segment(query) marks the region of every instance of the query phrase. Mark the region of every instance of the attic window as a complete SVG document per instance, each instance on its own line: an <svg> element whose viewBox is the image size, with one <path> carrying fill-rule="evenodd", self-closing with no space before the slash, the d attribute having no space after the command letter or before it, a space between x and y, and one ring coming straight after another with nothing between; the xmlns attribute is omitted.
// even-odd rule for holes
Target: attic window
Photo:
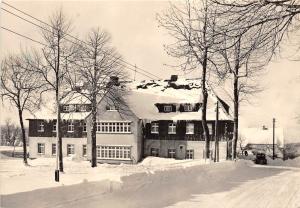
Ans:
<svg viewBox="0 0 300 208"><path fill-rule="evenodd" d="M68 112L69 112L70 108L69 109L69 105L64 105L63 107L63 111Z"/></svg>
<svg viewBox="0 0 300 208"><path fill-rule="evenodd" d="M164 112L172 112L172 106L170 105L165 105L164 108Z"/></svg>
<svg viewBox="0 0 300 208"><path fill-rule="evenodd" d="M193 109L191 104L185 104L184 107L184 111L187 112L191 112Z"/></svg>
<svg viewBox="0 0 300 208"><path fill-rule="evenodd" d="M106 109L109 111L116 111L119 109L114 105L109 105L109 107L108 105Z"/></svg>

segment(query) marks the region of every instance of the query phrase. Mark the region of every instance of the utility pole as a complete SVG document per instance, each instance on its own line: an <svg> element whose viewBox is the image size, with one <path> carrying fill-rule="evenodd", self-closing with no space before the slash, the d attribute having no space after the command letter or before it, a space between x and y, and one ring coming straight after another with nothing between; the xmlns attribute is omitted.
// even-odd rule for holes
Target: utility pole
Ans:
<svg viewBox="0 0 300 208"><path fill-rule="evenodd" d="M218 133L218 128L219 112L219 103L217 100L216 107L216 113L215 128L215 153L214 162L219 162L219 148Z"/></svg>
<svg viewBox="0 0 300 208"><path fill-rule="evenodd" d="M275 118L273 118L273 161L275 158Z"/></svg>

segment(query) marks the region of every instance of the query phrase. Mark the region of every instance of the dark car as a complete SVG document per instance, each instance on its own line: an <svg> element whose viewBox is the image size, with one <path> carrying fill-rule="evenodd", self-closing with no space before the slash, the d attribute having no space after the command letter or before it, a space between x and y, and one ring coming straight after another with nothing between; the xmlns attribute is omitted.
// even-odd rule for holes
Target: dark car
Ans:
<svg viewBox="0 0 300 208"><path fill-rule="evenodd" d="M267 163L267 161L265 153L258 153L257 152L256 157L254 161L256 165L257 164L266 165Z"/></svg>

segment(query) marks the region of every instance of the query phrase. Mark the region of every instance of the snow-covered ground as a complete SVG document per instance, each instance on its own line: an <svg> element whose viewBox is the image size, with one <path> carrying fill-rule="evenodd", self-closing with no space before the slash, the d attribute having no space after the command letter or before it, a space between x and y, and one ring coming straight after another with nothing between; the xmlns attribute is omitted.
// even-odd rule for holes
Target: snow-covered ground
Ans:
<svg viewBox="0 0 300 208"><path fill-rule="evenodd" d="M54 182L54 175L55 159L43 159L29 160L30 167L24 167L21 159L2 158L0 165L1 203L1 207L22 208L64 207L81 208L111 207L115 208L156 207L181 207L185 208L190 207L246 207L257 207L300 208L300 158L290 161L273 161L271 165L263 166L255 165L250 161L242 160L235 162L224 161L220 163L212 163L202 160L178 160L150 157L136 165L115 165L101 164L96 168L90 168L89 162L77 162L65 158L65 173L61 175L61 183Z"/></svg>

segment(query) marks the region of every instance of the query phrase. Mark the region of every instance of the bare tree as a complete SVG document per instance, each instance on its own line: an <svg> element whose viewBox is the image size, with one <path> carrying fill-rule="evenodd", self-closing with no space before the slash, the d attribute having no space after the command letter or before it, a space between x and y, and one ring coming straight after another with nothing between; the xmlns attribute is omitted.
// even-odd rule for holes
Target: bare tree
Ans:
<svg viewBox="0 0 300 208"><path fill-rule="evenodd" d="M59 159L59 170L63 173L63 160L62 147L61 124L60 100L64 98L66 92L70 92L67 89L69 86L65 79L69 71L72 66L72 57L77 49L76 42L71 40L67 39L68 34L71 30L71 23L64 14L62 10L58 10L50 17L47 25L41 30L42 36L46 45L42 50L41 56L36 50L33 57L28 57L27 60L34 68L35 72L41 75L46 86L45 91L50 92L54 92L55 96L56 103L57 123L56 121L57 129L56 133L57 141L57 152Z"/></svg>
<svg viewBox="0 0 300 208"><path fill-rule="evenodd" d="M23 152L23 160L25 165L28 165L27 158L26 141L26 137L23 116L24 111L31 111L38 106L40 99L40 90L42 87L41 77L34 73L26 63L22 57L18 56L11 55L4 59L1 65L1 94L2 100L6 99L14 106L18 109L19 120L22 132Z"/></svg>
<svg viewBox="0 0 300 208"><path fill-rule="evenodd" d="M208 0L199 2L195 1L186 1L184 5L179 5L171 4L169 10L163 14L158 16L158 20L161 27L165 28L174 39L174 43L170 44L165 47L168 54L184 61L179 66L184 71L192 71L197 69L201 70L202 96L202 119L203 134L206 142L205 149L205 157L209 158L210 154L209 149L210 145L209 132L206 119L207 101L208 95L207 84L209 76L212 72L219 72L219 65L216 61L216 46L220 43L217 36L215 28L218 20L217 8Z"/></svg>
<svg viewBox="0 0 300 208"><path fill-rule="evenodd" d="M119 107L125 104L122 99L122 95L126 89L122 87L118 87L119 83L119 79L126 79L127 75L122 69L121 57L111 45L110 40L110 36L108 33L97 28L98 29L92 29L88 34L86 40L78 52L76 61L77 65L75 75L77 75L69 80L73 80L73 87L78 83L83 83L82 89L77 91L87 98L91 103L91 141L92 139L91 152L91 167L96 167L97 165L96 149L97 111L97 105L100 100L106 99Z"/></svg>

